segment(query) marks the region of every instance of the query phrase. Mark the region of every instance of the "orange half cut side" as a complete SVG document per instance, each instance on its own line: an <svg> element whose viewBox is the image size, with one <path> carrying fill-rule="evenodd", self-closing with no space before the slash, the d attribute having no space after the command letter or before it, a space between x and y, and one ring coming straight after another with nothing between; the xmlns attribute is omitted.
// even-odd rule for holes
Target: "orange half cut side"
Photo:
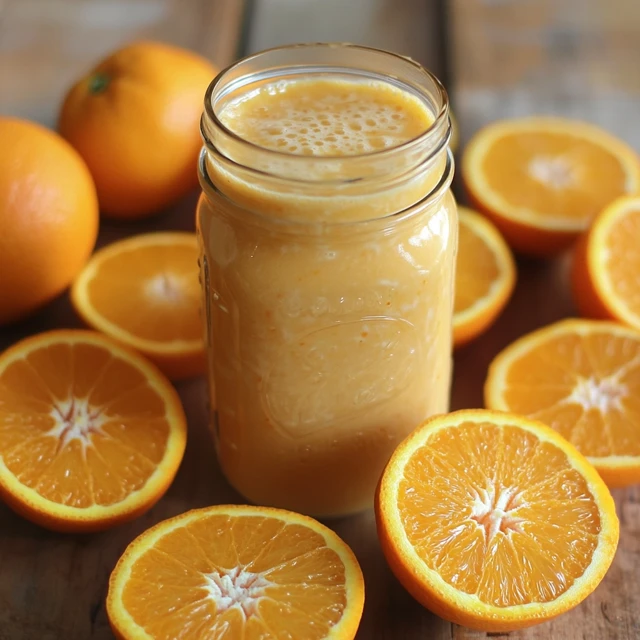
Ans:
<svg viewBox="0 0 640 640"><path fill-rule="evenodd" d="M376 499L376 516L381 545L391 569L410 593L420 602L442 618L472 628L495 632L515 630L548 620L576 606L597 587L612 562L620 532L612 496L592 465L570 444L549 427L516 415L482 410L466 410L432 418L410 435L396 450L383 473Z"/></svg>
<svg viewBox="0 0 640 640"><path fill-rule="evenodd" d="M491 217L512 247L520 252L541 256L553 255L569 246L603 208L618 196L640 191L640 161L635 151L621 140L594 125L569 119L548 117L530 117L495 122L478 131L465 149L461 165L463 180L473 205Z"/></svg>
<svg viewBox="0 0 640 640"><path fill-rule="evenodd" d="M186 420L179 398L168 380L153 366L136 353L95 332L85 331L55 330L20 341L0 355L0 494L8 505L27 518L47 528L63 531L93 531L105 529L140 515L159 500L173 481L183 456L186 440Z"/></svg>
<svg viewBox="0 0 640 640"><path fill-rule="evenodd" d="M72 286L71 297L75 310L88 325L135 349L150 359L171 379L175 380L201 374L205 371L204 332L200 315L201 295L198 277L198 248L196 235L192 233L174 232L158 232L139 235L115 242L101 249L94 254Z"/></svg>
<svg viewBox="0 0 640 640"><path fill-rule="evenodd" d="M575 301L582 314L588 317L606 319L614 319L640 331L640 195L620 197L603 210L578 244L573 261L573 290Z"/></svg>
<svg viewBox="0 0 640 640"><path fill-rule="evenodd" d="M506 305L514 289L516 280L516 270L514 258L507 244L495 226L482 215L464 207L458 207L459 219L459 242L456 267L455 292L453 325L454 345L458 347L468 343L488 329L495 321Z"/></svg>
<svg viewBox="0 0 640 640"><path fill-rule="evenodd" d="M640 332L612 322L588 320L564 320L521 337L498 354L491 363L485 385L485 405L491 409L516 412L549 425L586 455L610 487L626 486L640 481Z"/></svg>
<svg viewBox="0 0 640 640"><path fill-rule="evenodd" d="M158 524L129 545L111 576L107 601L107 612L114 633L120 640L173 640L177 638L222 638L250 640L352 640L356 634L364 603L364 582L357 560L347 545L332 531L311 518L278 509L244 506L216 506L189 512Z"/></svg>

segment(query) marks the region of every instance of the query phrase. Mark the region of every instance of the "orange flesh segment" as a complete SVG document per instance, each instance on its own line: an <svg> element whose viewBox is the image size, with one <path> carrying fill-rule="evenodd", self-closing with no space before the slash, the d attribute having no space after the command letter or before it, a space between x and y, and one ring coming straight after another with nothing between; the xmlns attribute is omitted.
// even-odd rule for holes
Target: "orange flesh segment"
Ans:
<svg viewBox="0 0 640 640"><path fill-rule="evenodd" d="M576 334L549 339L513 362L507 373L503 395L510 410L537 419L551 426L580 449L581 454L592 457L604 457L612 455L640 456L640 440L637 426L640 420L640 341L622 336L594 332L583 335Z"/></svg>
<svg viewBox="0 0 640 640"><path fill-rule="evenodd" d="M572 468L566 455L555 446L540 440L530 432L513 426L499 427L493 424L464 422L458 427L438 430L407 462L398 493L400 517L411 544L429 568L437 572L448 584L493 606L502 607L538 602L551 602L568 589L590 564L601 526L597 505L582 476ZM503 509L505 516L493 528L487 511L499 507ZM416 491L421 485L429 490Z"/></svg>
<svg viewBox="0 0 640 640"><path fill-rule="evenodd" d="M604 258L605 262L604 269L606 276L614 293L633 314L640 318L640 252L639 248L640 240L640 201L637 209L625 212L614 220L605 239L607 250Z"/></svg>
<svg viewBox="0 0 640 640"><path fill-rule="evenodd" d="M165 451L170 428L165 418L165 403L139 371L95 345L79 344L58 344L30 352L25 359L11 362L0 376L0 447L6 467L23 484L53 502L84 509L95 504L106 506L118 503L133 491L142 487L155 470ZM78 433L88 426L90 433L85 436ZM80 426L76 427L68 417L72 415Z"/></svg>
<svg viewBox="0 0 640 640"><path fill-rule="evenodd" d="M471 307L474 303L488 295L493 284L500 275L499 267L494 253L483 239L475 233L472 226L465 224L461 216L459 230L459 241L456 268L456 282L454 308L454 313L460 313Z"/></svg>
<svg viewBox="0 0 640 640"><path fill-rule="evenodd" d="M200 291L198 281L197 250L195 243L135 245L108 256L100 263L96 275L87 284L88 296L92 306L107 320L138 338L158 342L172 342L178 339L186 341L197 341L203 339L200 314Z"/></svg>
<svg viewBox="0 0 640 640"><path fill-rule="evenodd" d="M534 211L541 216L588 220L592 218L618 196L626 192L627 177L621 161L603 146L568 132L562 133L538 130L540 131L511 133L495 140L482 159L482 171L490 188L512 207L519 207Z"/></svg>
<svg viewBox="0 0 640 640"><path fill-rule="evenodd" d="M341 618L346 608L346 582L344 565L335 551L329 548L321 535L299 524L288 524L279 519L263 517L214 515L189 522L168 532L136 560L122 595L123 605L137 623L158 640L168 640L179 637L224 637L257 640L266 636L305 640L323 639ZM214 584L241 584L253 586L253 598L245 598L240 607L222 599Z"/></svg>
<svg viewBox="0 0 640 640"><path fill-rule="evenodd" d="M247 94L244 100L238 100L225 107L220 116L225 125L241 137L261 147L298 155L329 156L353 156L398 146L424 133L433 124L433 117L422 101L386 82L321 79L316 78L308 80L281 81L267 84Z"/></svg>

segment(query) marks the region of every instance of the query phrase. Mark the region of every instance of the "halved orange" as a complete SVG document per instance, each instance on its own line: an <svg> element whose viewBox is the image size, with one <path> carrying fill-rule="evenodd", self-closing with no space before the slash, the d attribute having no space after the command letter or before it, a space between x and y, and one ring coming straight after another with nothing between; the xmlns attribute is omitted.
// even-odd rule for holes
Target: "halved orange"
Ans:
<svg viewBox="0 0 640 640"><path fill-rule="evenodd" d="M552 427L577 447L593 463L609 487L618 487L640 482L640 333L613 322L571 319L558 322L533 332L517 340L497 355L491 364L485 386L485 403L488 408L516 412L541 421Z"/></svg>
<svg viewBox="0 0 640 640"><path fill-rule="evenodd" d="M121 640L174 640L178 638L207 638L255 640L352 640L357 632L364 604L364 581L358 562L349 547L331 530L309 517L277 509L247 506L215 506L189 512L158 524L134 540L125 551L111 576L107 601L107 612L114 634Z"/></svg>
<svg viewBox="0 0 640 640"><path fill-rule="evenodd" d="M575 300L582 315L593 318L615 319L640 331L640 194L618 198L602 211L578 243L573 262L573 291Z"/></svg>
<svg viewBox="0 0 640 640"><path fill-rule="evenodd" d="M76 532L101 530L134 518L146 511L161 498L173 480L182 459L186 440L186 420L179 398L168 380L152 365L136 353L119 345L107 337L93 331L55 330L21 340L0 355L0 495L11 508L36 523L54 530Z"/></svg>
<svg viewBox="0 0 640 640"><path fill-rule="evenodd" d="M179 232L158 232L134 236L108 245L94 254L72 286L71 299L76 311L88 325L135 349L149 358L171 379L175 380L201 374L205 371L204 334L200 316L201 296L198 278L198 250L196 234Z"/></svg>
<svg viewBox="0 0 640 640"><path fill-rule="evenodd" d="M383 473L376 498L376 516L381 545L389 565L402 584L422 604L444 619L472 628L493 631L515 630L548 620L576 606L597 587L613 560L619 537L619 525L612 496L592 465L570 444L549 427L516 415L480 410L470 410L435 416L413 432L396 450Z"/></svg>
<svg viewBox="0 0 640 640"><path fill-rule="evenodd" d="M514 259L509 247L495 226L483 216L465 207L458 207L459 217L459 241L456 270L453 326L454 346L461 346L467 343L488 329L495 321L506 305L514 289L516 278L516 269Z"/></svg>
<svg viewBox="0 0 640 640"><path fill-rule="evenodd" d="M465 148L461 168L464 183L474 206L491 217L512 247L520 252L541 256L553 255L569 246L603 208L619 195L640 191L640 161L635 151L625 143L594 125L568 119L547 117L530 117L496 122L480 130Z"/></svg>

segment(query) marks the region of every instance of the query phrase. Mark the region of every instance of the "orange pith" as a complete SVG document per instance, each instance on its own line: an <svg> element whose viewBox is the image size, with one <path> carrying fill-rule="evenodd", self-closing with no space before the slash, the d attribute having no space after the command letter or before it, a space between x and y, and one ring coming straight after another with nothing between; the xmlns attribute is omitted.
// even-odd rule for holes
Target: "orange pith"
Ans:
<svg viewBox="0 0 640 640"><path fill-rule="evenodd" d="M570 445L545 425L512 414L470 409L432 418L405 440L394 453L382 477L376 501L377 522L383 550L394 573L415 598L443 618L463 625L490 631L503 631L525 627L551 618L575 606L595 589L612 561L618 539L619 527L611 495L593 467Z"/></svg>
<svg viewBox="0 0 640 640"><path fill-rule="evenodd" d="M540 255L552 254L568 246L604 206L619 196L640 189L640 161L634 151L620 140L593 125L560 118L532 117L493 123L476 134L465 150L461 168L464 180L473 204L491 216L512 246L522 252Z"/></svg>
<svg viewBox="0 0 640 640"><path fill-rule="evenodd" d="M577 247L573 265L573 289L575 300L582 314L593 318L614 319L640 330L640 222L640 196L634 195L620 198L611 203L596 219Z"/></svg>
<svg viewBox="0 0 640 640"><path fill-rule="evenodd" d="M459 241L457 258L453 325L454 331L454 345L460 346L468 342L483 332L494 322L505 306L515 286L516 275L515 262L508 246L494 225L478 213L464 207L458 207L459 219Z"/></svg>
<svg viewBox="0 0 640 640"><path fill-rule="evenodd" d="M565 320L522 337L499 354L491 364L485 387L485 402L488 408L518 412L548 424L570 441L592 462L609 486L623 486L640 481L640 332L613 323L587 320Z"/></svg>
<svg viewBox="0 0 640 640"><path fill-rule="evenodd" d="M183 455L186 436L186 423L179 399L167 380L151 365L134 353L120 347L107 338L94 332L58 330L40 334L17 343L0 356L0 493L5 501L22 515L48 528L65 531L87 531L103 529L136 516L150 508L164 493L173 479Z"/></svg>
<svg viewBox="0 0 640 640"><path fill-rule="evenodd" d="M89 325L138 350L156 363L170 378L175 379L203 373L204 367L204 352L203 333L200 315L200 293L197 262L198 252L196 236L192 233L166 232L139 235L108 245L93 256L72 287L72 301L76 310Z"/></svg>
<svg viewBox="0 0 640 640"><path fill-rule="evenodd" d="M161 523L143 534L128 547L111 576L107 601L107 612L114 632L121 639L146 638L169 640L179 637L200 638L241 638L248 640L287 638L291 640L352 639L355 635L363 609L364 589L361 571L349 547L330 530L310 518L289 512L261 507L216 506L189 512Z"/></svg>

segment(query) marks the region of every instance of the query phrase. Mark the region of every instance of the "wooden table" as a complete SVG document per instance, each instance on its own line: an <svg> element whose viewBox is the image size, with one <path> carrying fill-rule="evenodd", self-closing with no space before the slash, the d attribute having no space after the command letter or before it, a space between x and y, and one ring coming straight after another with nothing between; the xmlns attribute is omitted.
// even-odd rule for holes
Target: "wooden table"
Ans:
<svg viewBox="0 0 640 640"><path fill-rule="evenodd" d="M96 58L134 36L154 36L199 50L221 66L243 53L286 42L317 40L348 40L397 50L420 60L441 76L450 90L464 140L483 122L508 115L536 112L561 113L597 121L640 147L640 127L631 126L640 111L640 13L636 0L440 0L324 0L315 3L292 0L11 0L0 4L0 111L52 123L66 85ZM178 478L160 503L140 520L99 535L78 537L48 533L0 507L0 640L106 640L112 638L103 606L108 576L122 550L138 534L156 522L193 507L243 500L227 485L219 470L206 428L205 385L200 378L178 386L189 419L189 443ZM616 560L598 590L579 607L555 621L521 632L509 634L508 638L568 640L637 640L640 636L640 488L614 492L623 530ZM354 548L366 576L367 600L358 640L467 640L508 636L475 632L442 621L419 606L397 583L384 563L377 541L372 517L369 513L329 524ZM518 288L506 312L485 336L456 354L453 408L482 406L481 387L491 357L515 337L538 326L573 313L565 276L565 262L543 263L520 260ZM104 222L99 241L101 245L128 234L153 229L192 229L195 193L174 209L150 221L125 227ZM0 348L44 328L78 326L65 295L25 323L0 330Z"/></svg>

